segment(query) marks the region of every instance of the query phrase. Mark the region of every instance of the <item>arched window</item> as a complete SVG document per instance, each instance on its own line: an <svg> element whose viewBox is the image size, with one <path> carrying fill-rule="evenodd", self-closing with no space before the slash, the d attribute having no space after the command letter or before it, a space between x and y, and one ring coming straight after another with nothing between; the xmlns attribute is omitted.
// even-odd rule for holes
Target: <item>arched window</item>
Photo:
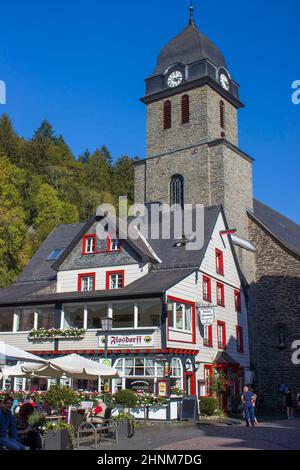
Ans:
<svg viewBox="0 0 300 470"><path fill-rule="evenodd" d="M190 111L189 100L189 96L187 95L183 95L181 101L181 120L182 124L186 124L189 123L190 119Z"/></svg>
<svg viewBox="0 0 300 470"><path fill-rule="evenodd" d="M171 101L168 100L164 102L164 129L170 129L171 127Z"/></svg>
<svg viewBox="0 0 300 470"><path fill-rule="evenodd" d="M223 101L221 101L220 104L220 125L222 129L225 129L225 105Z"/></svg>
<svg viewBox="0 0 300 470"><path fill-rule="evenodd" d="M171 201L171 206L176 205L180 205L183 209L184 203L184 178L180 175L174 175L171 180L170 187Z"/></svg>

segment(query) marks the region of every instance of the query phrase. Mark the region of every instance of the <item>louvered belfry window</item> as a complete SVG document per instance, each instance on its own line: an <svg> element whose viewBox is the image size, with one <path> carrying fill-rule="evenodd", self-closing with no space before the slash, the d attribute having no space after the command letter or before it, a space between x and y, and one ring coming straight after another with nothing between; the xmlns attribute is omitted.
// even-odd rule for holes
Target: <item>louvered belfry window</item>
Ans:
<svg viewBox="0 0 300 470"><path fill-rule="evenodd" d="M189 123L190 119L190 109L189 96L187 95L183 95L181 101L181 111L182 115L181 118L182 124L186 124Z"/></svg>
<svg viewBox="0 0 300 470"><path fill-rule="evenodd" d="M220 125L222 129L225 129L225 105L223 101L221 101L220 104Z"/></svg>
<svg viewBox="0 0 300 470"><path fill-rule="evenodd" d="M171 101L168 100L164 102L164 129L170 129L171 127Z"/></svg>

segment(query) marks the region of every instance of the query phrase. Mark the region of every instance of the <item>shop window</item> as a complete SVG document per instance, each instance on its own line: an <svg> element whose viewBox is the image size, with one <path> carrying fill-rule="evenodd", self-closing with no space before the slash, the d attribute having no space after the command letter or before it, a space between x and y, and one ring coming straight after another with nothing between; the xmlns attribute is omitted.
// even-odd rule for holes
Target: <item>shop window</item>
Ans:
<svg viewBox="0 0 300 470"><path fill-rule="evenodd" d="M235 304L235 308L236 312L241 313L241 292L237 290L235 290L234 294Z"/></svg>
<svg viewBox="0 0 300 470"><path fill-rule="evenodd" d="M87 328L90 329L101 329L102 325L101 324L101 319L104 318L108 317L108 305L106 304L88 304L87 307Z"/></svg>
<svg viewBox="0 0 300 470"><path fill-rule="evenodd" d="M75 306L65 305L64 308L64 329L75 328L83 328L84 326L84 307L83 305Z"/></svg>
<svg viewBox="0 0 300 470"><path fill-rule="evenodd" d="M83 238L83 253L84 255L89 254L95 254L96 252L96 234L92 234L90 235L85 235Z"/></svg>
<svg viewBox="0 0 300 470"><path fill-rule="evenodd" d="M94 273L90 273L86 274L79 274L78 277L78 291L81 292L86 292L93 291L95 290L96 274Z"/></svg>
<svg viewBox="0 0 300 470"><path fill-rule="evenodd" d="M13 330L14 314L14 310L10 309L1 309L0 312L0 331L1 333L6 332L12 332Z"/></svg>
<svg viewBox="0 0 300 470"><path fill-rule="evenodd" d="M181 301L176 301L168 300L168 309L169 327L179 331L183 331L191 333L192 331L192 306L189 304L179 302Z"/></svg>
<svg viewBox="0 0 300 470"><path fill-rule="evenodd" d="M134 328L134 304L132 303L117 303L113 305L113 327L114 329L123 328Z"/></svg>
<svg viewBox="0 0 300 470"><path fill-rule="evenodd" d="M34 307L29 307L31 308L24 308L19 310L18 312L17 331L20 332L27 332L31 331L34 327L34 323L35 311Z"/></svg>
<svg viewBox="0 0 300 470"><path fill-rule="evenodd" d="M205 347L213 347L213 330L212 325L208 326L204 326L204 338L203 343Z"/></svg>
<svg viewBox="0 0 300 470"><path fill-rule="evenodd" d="M124 287L125 283L125 274L124 270L120 271L106 272L106 289L112 290L113 289L120 289Z"/></svg>
<svg viewBox="0 0 300 470"><path fill-rule="evenodd" d="M218 348L224 350L226 349L226 326L225 322L218 321L217 325L218 341Z"/></svg>
<svg viewBox="0 0 300 470"><path fill-rule="evenodd" d="M39 329L43 329L41 328L48 330L56 327L56 314L54 305L49 307L47 306L45 307L39 307L38 310L38 317L37 328Z"/></svg>
<svg viewBox="0 0 300 470"><path fill-rule="evenodd" d="M209 277L205 276L203 276L203 300L210 302L212 301L211 284L211 280Z"/></svg>
<svg viewBox="0 0 300 470"><path fill-rule="evenodd" d="M137 302L138 314L138 327L160 327L161 309L161 303L159 299L154 301Z"/></svg>
<svg viewBox="0 0 300 470"><path fill-rule="evenodd" d="M217 305L224 307L225 307L225 291L224 284L220 283L217 283L216 287L217 299Z"/></svg>

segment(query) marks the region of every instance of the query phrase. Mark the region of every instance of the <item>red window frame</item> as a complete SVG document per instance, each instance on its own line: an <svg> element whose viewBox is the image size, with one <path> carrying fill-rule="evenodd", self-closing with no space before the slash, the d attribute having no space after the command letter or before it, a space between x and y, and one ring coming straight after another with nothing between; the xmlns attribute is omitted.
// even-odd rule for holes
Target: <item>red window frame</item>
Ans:
<svg viewBox="0 0 300 470"><path fill-rule="evenodd" d="M216 297L217 305L220 306L225 307L225 287L223 283L217 282L216 287ZM221 291L221 300L219 300L218 294L219 288Z"/></svg>
<svg viewBox="0 0 300 470"><path fill-rule="evenodd" d="M190 341L186 341L188 340L183 341L178 339L174 339L170 338L170 318L169 316L170 312L167 313L167 342L171 341L174 342L179 343L183 343L196 344L196 306L195 302L190 301L183 299L171 296L167 296L167 302L169 301L178 303L183 304L190 305L192 308L192 340ZM176 330L176 333L182 333L178 330ZM184 330L183 333L185 333Z"/></svg>
<svg viewBox="0 0 300 470"><path fill-rule="evenodd" d="M213 329L212 325L211 325L207 327L208 334L208 338L205 338L205 326L204 329L204 336L203 343L204 347L208 347L212 348L213 346Z"/></svg>
<svg viewBox="0 0 300 470"><path fill-rule="evenodd" d="M190 104L189 95L183 95L181 101L181 121L182 125L187 124L190 122Z"/></svg>
<svg viewBox="0 0 300 470"><path fill-rule="evenodd" d="M83 236L83 240L82 253L83 255L96 254L97 250L96 241L97 243L97 238L96 234L88 234ZM87 240L93 238L94 240L94 251L92 252L87 252Z"/></svg>
<svg viewBox="0 0 300 470"><path fill-rule="evenodd" d="M244 342L243 327L239 326L236 326L236 334L237 348L237 352L242 353L244 353Z"/></svg>
<svg viewBox="0 0 300 470"><path fill-rule="evenodd" d="M204 376L205 390L206 388L206 373L207 369L209 371L210 383L210 391L209 395L200 396L202 397L200 398L208 397L212 397L213 395L212 385L213 371L213 366L211 365L204 365Z"/></svg>
<svg viewBox="0 0 300 470"><path fill-rule="evenodd" d="M211 283L211 279L207 276L203 276L203 300L208 301L206 302L211 302L212 300L212 294ZM205 291L204 287L205 283L208 287L207 290L208 294L206 295L205 296Z"/></svg>
<svg viewBox="0 0 300 470"><path fill-rule="evenodd" d="M85 277L93 277L93 291L95 291L96 285L96 274L95 272L93 273L88 273L78 274L78 288L77 286L78 292L89 292L87 291L83 291L82 288L82 279Z"/></svg>
<svg viewBox="0 0 300 470"><path fill-rule="evenodd" d="M235 290L234 293L235 304L235 308L236 312L241 313L241 292L239 290Z"/></svg>
<svg viewBox="0 0 300 470"><path fill-rule="evenodd" d="M164 126L164 130L170 129L172 126L172 117L171 119L172 113L172 107L171 102L172 101L168 100L164 102L164 117L163 121Z"/></svg>
<svg viewBox="0 0 300 470"><path fill-rule="evenodd" d="M107 252L110 253L117 253L121 252L122 249L120 240L118 238L114 239L111 239L110 235L108 233L107 238ZM117 250L113 250L111 249L112 241L115 241L113 240L118 240L120 243L119 249Z"/></svg>
<svg viewBox="0 0 300 470"><path fill-rule="evenodd" d="M217 274L224 276L224 256L222 251L218 249L215 250L216 262L216 270Z"/></svg>
<svg viewBox="0 0 300 470"><path fill-rule="evenodd" d="M218 345L218 349L222 350L226 350L227 349L226 340L227 342L226 333L226 323L223 321L218 321L217 324L217 335ZM222 327L222 338L219 337L219 327Z"/></svg>
<svg viewBox="0 0 300 470"><path fill-rule="evenodd" d="M114 275L122 275L122 289L125 285L125 270L118 270L116 271L110 271L106 272L106 289L108 290L112 290L110 287L111 276Z"/></svg>

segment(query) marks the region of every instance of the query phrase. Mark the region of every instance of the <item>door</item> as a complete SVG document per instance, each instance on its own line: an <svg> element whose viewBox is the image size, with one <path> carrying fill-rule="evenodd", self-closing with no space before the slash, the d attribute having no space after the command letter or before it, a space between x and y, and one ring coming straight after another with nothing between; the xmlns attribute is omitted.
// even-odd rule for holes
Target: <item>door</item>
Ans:
<svg viewBox="0 0 300 470"><path fill-rule="evenodd" d="M196 394L196 374L193 372L186 372L185 375L185 389L186 395L191 396L195 396Z"/></svg>

